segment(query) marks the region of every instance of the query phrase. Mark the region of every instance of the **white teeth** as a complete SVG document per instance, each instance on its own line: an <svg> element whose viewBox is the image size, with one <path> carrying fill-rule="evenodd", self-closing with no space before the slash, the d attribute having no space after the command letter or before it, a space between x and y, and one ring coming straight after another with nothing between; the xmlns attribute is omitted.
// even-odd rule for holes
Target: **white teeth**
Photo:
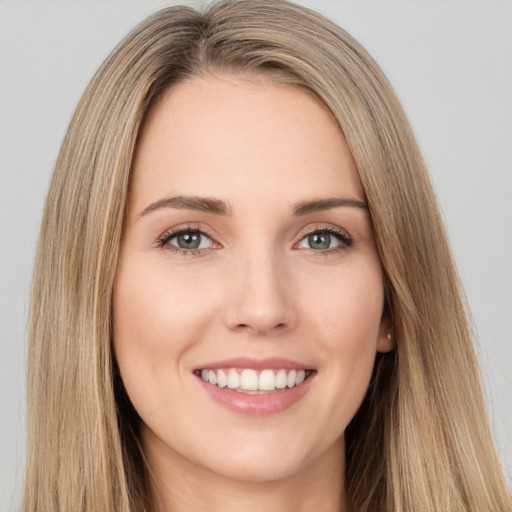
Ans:
<svg viewBox="0 0 512 512"><path fill-rule="evenodd" d="M244 369L241 374L240 381L240 388L247 390L254 390L252 391L258 390L258 376L255 370L251 369Z"/></svg>
<svg viewBox="0 0 512 512"><path fill-rule="evenodd" d="M306 378L306 370L289 370L281 369L277 370L267 369L260 371L259 376L257 371L249 368L241 370L241 374L235 367L229 369L203 369L200 373L202 380L211 384L222 388L227 386L228 388L251 394L258 394L258 392L270 392L281 389L294 387L301 384Z"/></svg>
<svg viewBox="0 0 512 512"><path fill-rule="evenodd" d="M275 389L275 373L271 370L264 370L260 373L258 386L260 390L271 391Z"/></svg>
<svg viewBox="0 0 512 512"><path fill-rule="evenodd" d="M279 370L276 376L275 384L276 388L280 389L284 389L286 387L287 383L287 377L286 372L284 369L280 369L282 370Z"/></svg>
<svg viewBox="0 0 512 512"><path fill-rule="evenodd" d="M227 386L227 377L226 373L222 370L219 370L217 373L217 385L222 388Z"/></svg>
<svg viewBox="0 0 512 512"><path fill-rule="evenodd" d="M208 373L208 379L211 384L217 384L217 376L215 372L211 370Z"/></svg>
<svg viewBox="0 0 512 512"><path fill-rule="evenodd" d="M228 388L233 389L239 388L240 386L240 378L238 373L235 369L231 368L228 374L227 380L227 384Z"/></svg>

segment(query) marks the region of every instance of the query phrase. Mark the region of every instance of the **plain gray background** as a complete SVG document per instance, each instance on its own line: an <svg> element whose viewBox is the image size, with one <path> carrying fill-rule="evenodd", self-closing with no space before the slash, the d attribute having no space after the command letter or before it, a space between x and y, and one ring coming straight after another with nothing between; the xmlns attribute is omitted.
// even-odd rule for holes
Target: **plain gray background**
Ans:
<svg viewBox="0 0 512 512"><path fill-rule="evenodd" d="M512 481L512 273L512 1L487 0L401 0L311 0L301 2L324 13L359 39L378 61L394 85L407 111L432 174L474 318L492 423L508 480ZM31 268L42 208L50 174L70 117L90 77L116 43L141 19L162 6L186 2L165 2L154 0L124 1L40 1L0 0L0 429L0 511L16 509L21 487L24 451L24 399L25 319Z"/></svg>

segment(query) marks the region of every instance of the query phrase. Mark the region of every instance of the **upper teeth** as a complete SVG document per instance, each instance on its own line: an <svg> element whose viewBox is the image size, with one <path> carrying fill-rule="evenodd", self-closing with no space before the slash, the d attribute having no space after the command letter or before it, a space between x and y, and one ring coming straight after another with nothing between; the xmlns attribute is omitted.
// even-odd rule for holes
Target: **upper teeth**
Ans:
<svg viewBox="0 0 512 512"><path fill-rule="evenodd" d="M240 372L234 368L229 369L216 369L212 370L204 369L201 372L201 376L204 381L222 387L227 387L233 389L252 391L272 391L276 389L283 389L287 387L293 387L300 384L305 380L306 374L306 370L289 370L281 369L277 370L267 369L263 370L258 374L256 370L252 369L244 369Z"/></svg>

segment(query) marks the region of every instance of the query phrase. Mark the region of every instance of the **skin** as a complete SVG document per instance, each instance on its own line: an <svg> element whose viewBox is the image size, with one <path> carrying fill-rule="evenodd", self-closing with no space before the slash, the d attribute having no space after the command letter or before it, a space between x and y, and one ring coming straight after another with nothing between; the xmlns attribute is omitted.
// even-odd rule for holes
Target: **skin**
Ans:
<svg viewBox="0 0 512 512"><path fill-rule="evenodd" d="M339 206L298 216L292 212L296 203L335 197L366 201L357 169L344 138L332 115L306 90L296 86L274 84L262 77L225 76L190 79L171 88L149 112L138 143L114 293L114 349L127 392L142 421L142 443L153 475L152 488L159 510L264 511L342 511L345 429L361 403L368 386L376 352L392 350L387 319L383 317L383 278L367 208ZM213 401L192 371L200 364L238 356L291 358L317 370L307 394L285 411L265 416L248 416L232 411ZM229 206L229 215L171 207L155 208L141 215L151 204L171 196L204 196L224 201ZM176 249L177 238L160 243L161 237L177 226L204 231L201 248L186 254ZM349 247L332 235L328 250L311 249L308 232L329 228L342 229L353 242Z"/></svg>

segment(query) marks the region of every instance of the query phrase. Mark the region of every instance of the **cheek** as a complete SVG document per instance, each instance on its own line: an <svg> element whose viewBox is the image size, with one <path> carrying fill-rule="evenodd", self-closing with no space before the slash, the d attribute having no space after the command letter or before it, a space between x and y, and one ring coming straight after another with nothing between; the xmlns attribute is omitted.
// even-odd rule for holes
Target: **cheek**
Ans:
<svg viewBox="0 0 512 512"><path fill-rule="evenodd" d="M324 364L320 369L318 377L322 379L322 387L330 392L325 394L325 399L321 407L334 433L343 431L357 411L367 390L373 369L380 332L384 297L380 266L369 266L365 272L352 272L341 275L334 282L327 285L322 294L316 294L316 300L311 301L310 307L313 330L319 333L318 356Z"/></svg>
<svg viewBox="0 0 512 512"><path fill-rule="evenodd" d="M170 273L169 268L161 265L150 265L142 259L131 258L128 264L120 264L114 290L114 327L113 336L116 359L127 391L134 404L145 402L152 396L156 398L160 390L177 385L177 380L183 372L182 363L182 354L196 344L215 313L213 301L199 280L190 279L184 280L180 273Z"/></svg>
<svg viewBox="0 0 512 512"><path fill-rule="evenodd" d="M120 266L114 291L114 338L116 346L133 344L140 345L150 353L149 349L168 348L183 338L180 334L193 333L195 327L199 328L203 319L210 314L212 302L207 295L207 290L201 280L185 279L177 272L170 273L164 266L146 265L142 262L134 261L128 266Z"/></svg>
<svg viewBox="0 0 512 512"><path fill-rule="evenodd" d="M384 295L380 265L376 264L346 268L330 279L324 279L322 288L318 287L314 290L309 287L309 299L306 308L309 312L309 317L328 344L328 349L334 353L348 351L355 356L376 348L383 311ZM304 285L301 289L308 289Z"/></svg>

